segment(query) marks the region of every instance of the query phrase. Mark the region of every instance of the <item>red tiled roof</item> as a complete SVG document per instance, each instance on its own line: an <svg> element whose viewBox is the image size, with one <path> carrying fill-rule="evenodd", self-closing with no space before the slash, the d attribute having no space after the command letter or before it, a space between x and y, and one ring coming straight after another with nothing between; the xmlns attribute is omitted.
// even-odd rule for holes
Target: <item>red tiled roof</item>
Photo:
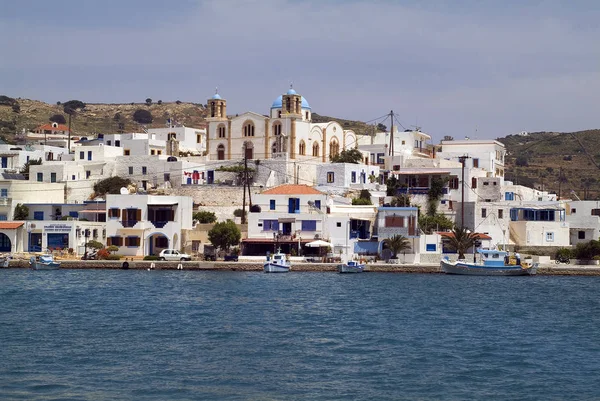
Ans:
<svg viewBox="0 0 600 401"><path fill-rule="evenodd" d="M477 239L486 240L490 240L493 238L489 236L489 235L481 233L474 233ZM454 237L454 233L452 232L437 232L443 237L450 237L448 238Z"/></svg>
<svg viewBox="0 0 600 401"><path fill-rule="evenodd" d="M288 184L284 184L267 190L262 192L262 194L277 195L309 195L314 194L323 195L323 193L307 185Z"/></svg>
<svg viewBox="0 0 600 401"><path fill-rule="evenodd" d="M59 131L69 131L68 126L61 124L59 124L55 127L48 123L40 126L36 128L36 130L40 130Z"/></svg>
<svg viewBox="0 0 600 401"><path fill-rule="evenodd" d="M15 229L24 225L24 222L0 222L0 229Z"/></svg>

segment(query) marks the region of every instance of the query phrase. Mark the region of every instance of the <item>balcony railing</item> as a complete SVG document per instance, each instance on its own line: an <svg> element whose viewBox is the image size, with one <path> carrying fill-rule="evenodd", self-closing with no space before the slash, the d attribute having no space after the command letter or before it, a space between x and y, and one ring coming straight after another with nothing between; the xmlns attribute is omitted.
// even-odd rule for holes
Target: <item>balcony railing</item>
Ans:
<svg viewBox="0 0 600 401"><path fill-rule="evenodd" d="M152 221L151 219L151 223L157 228L162 228L170 221L161 221L163 220L157 221Z"/></svg>
<svg viewBox="0 0 600 401"><path fill-rule="evenodd" d="M122 220L122 223L123 227L129 227L127 228L133 227L139 222L136 220Z"/></svg>

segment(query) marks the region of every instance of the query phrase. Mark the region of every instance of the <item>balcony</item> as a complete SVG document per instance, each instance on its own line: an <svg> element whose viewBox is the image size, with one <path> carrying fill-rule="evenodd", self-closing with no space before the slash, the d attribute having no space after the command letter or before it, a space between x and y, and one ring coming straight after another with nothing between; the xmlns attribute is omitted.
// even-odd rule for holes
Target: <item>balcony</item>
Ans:
<svg viewBox="0 0 600 401"><path fill-rule="evenodd" d="M135 226L138 222L138 220L121 220L123 227L130 228Z"/></svg>
<svg viewBox="0 0 600 401"><path fill-rule="evenodd" d="M158 228L162 228L170 221L166 220L160 220L152 221L151 219L151 223L155 226L154 227Z"/></svg>

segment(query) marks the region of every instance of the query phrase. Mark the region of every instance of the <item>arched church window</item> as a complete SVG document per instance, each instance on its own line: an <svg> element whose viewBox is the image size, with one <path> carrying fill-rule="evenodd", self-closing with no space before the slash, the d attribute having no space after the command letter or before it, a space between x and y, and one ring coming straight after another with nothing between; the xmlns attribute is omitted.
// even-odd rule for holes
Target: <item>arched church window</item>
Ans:
<svg viewBox="0 0 600 401"><path fill-rule="evenodd" d="M330 143L330 157L334 157L338 155L339 153L339 143L336 138L333 138Z"/></svg>
<svg viewBox="0 0 600 401"><path fill-rule="evenodd" d="M306 151L306 145L304 141L305 140L301 140L299 146L299 154L301 155L305 155Z"/></svg>
<svg viewBox="0 0 600 401"><path fill-rule="evenodd" d="M275 136L281 135L282 130L282 126L280 122L277 122L273 124L273 132Z"/></svg>
<svg viewBox="0 0 600 401"><path fill-rule="evenodd" d="M215 102L211 102L211 117L215 117Z"/></svg>
<svg viewBox="0 0 600 401"><path fill-rule="evenodd" d="M313 157L318 157L319 155L319 144L316 142L313 143L313 148L312 153Z"/></svg>
<svg viewBox="0 0 600 401"><path fill-rule="evenodd" d="M253 123L252 122L248 122L244 124L243 129L243 136L245 137L254 136L255 134L255 128Z"/></svg>
<svg viewBox="0 0 600 401"><path fill-rule="evenodd" d="M220 144L217 148L217 159L220 160L225 160L225 146L222 144Z"/></svg>
<svg viewBox="0 0 600 401"><path fill-rule="evenodd" d="M219 125L217 129L218 137L219 138L225 138L226 136L226 129L224 125L222 124L220 125Z"/></svg>

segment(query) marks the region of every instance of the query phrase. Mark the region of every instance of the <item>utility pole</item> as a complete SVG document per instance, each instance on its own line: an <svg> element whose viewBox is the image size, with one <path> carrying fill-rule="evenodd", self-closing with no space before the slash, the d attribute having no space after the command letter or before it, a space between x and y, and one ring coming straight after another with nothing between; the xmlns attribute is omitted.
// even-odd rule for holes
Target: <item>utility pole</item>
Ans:
<svg viewBox="0 0 600 401"><path fill-rule="evenodd" d="M463 156L459 156L459 160L462 166L461 190L461 229L464 229L464 202L465 204L464 195L464 185L465 175L465 162L467 158L470 158L468 156L464 155Z"/></svg>
<svg viewBox="0 0 600 401"><path fill-rule="evenodd" d="M562 167L559 168L558 185L558 196L557 200L560 200L561 198L561 193L562 175Z"/></svg>
<svg viewBox="0 0 600 401"><path fill-rule="evenodd" d="M241 224L245 224L246 222L246 192L247 170L247 160L246 145L245 143L243 147L244 153L244 173L243 194L243 207L242 209L243 211L241 219Z"/></svg>
<svg viewBox="0 0 600 401"><path fill-rule="evenodd" d="M252 207L251 192L250 187L250 183L248 177L247 160L247 156L245 159L245 186L247 186L248 195L249 203L249 211Z"/></svg>
<svg viewBox="0 0 600 401"><path fill-rule="evenodd" d="M390 138L389 155L392 156L394 155L394 147L393 128L393 120L394 116L393 111L392 109L390 112L390 119L391 123L390 130Z"/></svg>
<svg viewBox="0 0 600 401"><path fill-rule="evenodd" d="M70 155L71 145L71 128L72 110L70 110L69 114L68 112L69 117L68 124L68 152Z"/></svg>

